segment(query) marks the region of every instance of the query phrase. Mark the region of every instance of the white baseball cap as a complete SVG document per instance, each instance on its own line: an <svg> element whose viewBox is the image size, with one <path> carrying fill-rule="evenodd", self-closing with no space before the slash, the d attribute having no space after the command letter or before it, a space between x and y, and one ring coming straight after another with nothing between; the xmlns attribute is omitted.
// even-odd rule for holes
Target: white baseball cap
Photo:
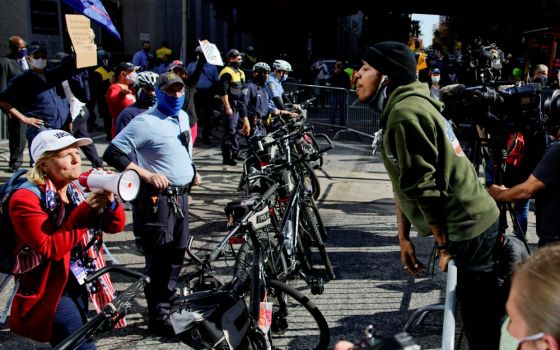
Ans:
<svg viewBox="0 0 560 350"><path fill-rule="evenodd" d="M93 141L89 138L74 138L71 134L66 131L55 129L49 129L41 132L33 139L30 150L33 160L39 159L45 152L59 150L74 144L81 146L90 145Z"/></svg>

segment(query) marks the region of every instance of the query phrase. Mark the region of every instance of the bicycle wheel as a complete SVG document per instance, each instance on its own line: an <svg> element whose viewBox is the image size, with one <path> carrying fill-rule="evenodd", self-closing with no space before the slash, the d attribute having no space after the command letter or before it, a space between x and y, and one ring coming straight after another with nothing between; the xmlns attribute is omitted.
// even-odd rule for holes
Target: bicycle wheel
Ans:
<svg viewBox="0 0 560 350"><path fill-rule="evenodd" d="M301 212L300 221L302 229L302 233L304 242L307 240L309 244L305 246L313 246L318 249L322 262L325 266L327 277L330 280L335 279L334 271L322 239L321 230L318 217L308 201L301 202Z"/></svg>
<svg viewBox="0 0 560 350"><path fill-rule="evenodd" d="M321 191L320 183L316 174L309 164L305 162L298 166L298 171L301 175L303 182L304 188L307 190L311 190L312 195L315 200L319 198Z"/></svg>
<svg viewBox="0 0 560 350"><path fill-rule="evenodd" d="M292 287L286 284L276 280L266 280L267 288L268 302L273 302L272 315L272 322L270 335L272 339L272 348L277 349L306 349L323 350L328 348L330 341L330 331L326 319L314 303L306 296Z"/></svg>
<svg viewBox="0 0 560 350"><path fill-rule="evenodd" d="M258 238L263 250L263 257L262 255L264 271L267 277L285 281L288 276L288 268L284 254L282 244L277 240L276 236L272 232L268 232ZM253 253L253 248L249 241L245 241L242 245L237 254L237 257L234 266L234 277L240 273L249 271L252 267Z"/></svg>

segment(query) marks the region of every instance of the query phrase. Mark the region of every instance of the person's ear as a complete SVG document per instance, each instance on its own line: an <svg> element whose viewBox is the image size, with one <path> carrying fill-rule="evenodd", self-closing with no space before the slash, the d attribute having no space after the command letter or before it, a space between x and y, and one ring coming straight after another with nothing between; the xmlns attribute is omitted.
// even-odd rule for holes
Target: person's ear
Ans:
<svg viewBox="0 0 560 350"><path fill-rule="evenodd" d="M543 338L539 343L538 348L540 350L560 350L560 342L553 337L552 335L546 334L545 334Z"/></svg>

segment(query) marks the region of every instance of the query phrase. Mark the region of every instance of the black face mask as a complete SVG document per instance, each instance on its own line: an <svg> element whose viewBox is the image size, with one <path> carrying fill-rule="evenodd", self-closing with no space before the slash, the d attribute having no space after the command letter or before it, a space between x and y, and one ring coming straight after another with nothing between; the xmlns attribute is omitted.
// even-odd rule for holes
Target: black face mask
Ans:
<svg viewBox="0 0 560 350"><path fill-rule="evenodd" d="M234 68L240 68L241 64L241 62L237 61L233 61L235 62L230 62L230 65Z"/></svg>
<svg viewBox="0 0 560 350"><path fill-rule="evenodd" d="M145 48L142 50L146 53L150 53L151 50L149 48Z"/></svg>
<svg viewBox="0 0 560 350"><path fill-rule="evenodd" d="M261 74L258 74L254 76L253 80L256 85L260 86L264 86L264 85L266 81L266 76Z"/></svg>

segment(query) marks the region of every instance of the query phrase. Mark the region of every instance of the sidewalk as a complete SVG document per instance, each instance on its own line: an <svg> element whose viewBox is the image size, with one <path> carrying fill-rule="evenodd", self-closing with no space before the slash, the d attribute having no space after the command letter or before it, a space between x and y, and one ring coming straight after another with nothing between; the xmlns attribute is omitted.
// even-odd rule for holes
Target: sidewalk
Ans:
<svg viewBox="0 0 560 350"><path fill-rule="evenodd" d="M435 269L434 277L412 279L402 269L396 232L396 222L391 185L379 156L373 158L370 153L370 141L356 142L349 134L343 141L335 142L335 148L326 155L323 170L316 173L320 176L322 192L319 202L320 212L329 232L327 247L337 278L325 285L325 293L319 296L313 295L302 281L294 281L295 286L311 298L326 317L331 329L331 348L338 339L359 340L366 326L371 324L382 334L389 335L400 331L413 311L423 306L443 302L446 275ZM202 185L193 189L190 204L190 226L200 255L204 254L219 241L225 231L224 205L237 195L236 190L241 172L241 165L234 167L222 167L219 140L214 140L212 146L195 143L194 154L202 178ZM173 341L163 341L150 335L142 315L145 311L145 301L142 295L128 318L129 327L99 336L97 343L99 349L186 349L186 345ZM143 258L135 248L131 230L132 224L128 224L124 233L104 236L108 247L120 263L134 269L143 268ZM413 330L412 335L424 350L440 348L442 316L434 313L426 319L425 324ZM0 349L39 349L44 347L12 334L4 326L0 331ZM419 238L413 232L413 238L419 258L427 265L433 242L432 238ZM530 212L529 237L532 244L536 243L534 214ZM117 290L125 288L131 281L115 276ZM101 154L107 144L102 136L96 142ZM0 295L0 305L3 309L6 296L5 292ZM4 182L9 174L1 171L0 181ZM221 266L217 271L227 274L228 266ZM7 169L7 163L0 160L0 168ZM86 161L83 167L85 171L91 165ZM130 223L131 213L126 212Z"/></svg>

